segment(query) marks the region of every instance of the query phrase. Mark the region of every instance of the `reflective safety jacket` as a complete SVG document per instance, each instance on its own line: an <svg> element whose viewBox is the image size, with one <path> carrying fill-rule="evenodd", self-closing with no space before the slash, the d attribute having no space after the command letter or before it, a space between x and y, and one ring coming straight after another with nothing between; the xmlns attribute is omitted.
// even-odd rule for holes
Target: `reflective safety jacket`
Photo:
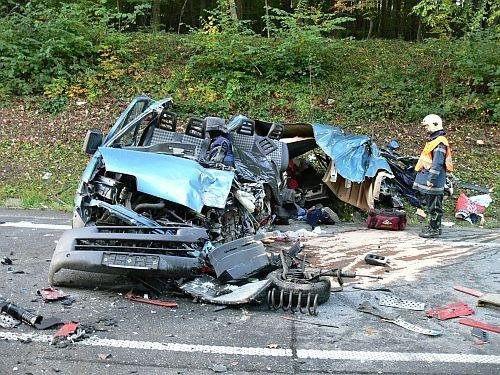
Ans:
<svg viewBox="0 0 500 375"><path fill-rule="evenodd" d="M427 142L414 170L418 172L414 181L413 188L425 194L434 195L439 195L444 194L444 187L446 180L446 172L453 172L453 166L451 158L451 151L448 140L443 135L444 132L440 132ZM432 186L428 186L427 182L431 182Z"/></svg>
<svg viewBox="0 0 500 375"><path fill-rule="evenodd" d="M423 150L415 167L415 169L417 172L423 169L430 170L432 166L433 156L433 152L440 143L445 144L446 148L445 162L446 172L453 172L453 165L451 157L451 149L448 141L445 136L439 136L427 142Z"/></svg>

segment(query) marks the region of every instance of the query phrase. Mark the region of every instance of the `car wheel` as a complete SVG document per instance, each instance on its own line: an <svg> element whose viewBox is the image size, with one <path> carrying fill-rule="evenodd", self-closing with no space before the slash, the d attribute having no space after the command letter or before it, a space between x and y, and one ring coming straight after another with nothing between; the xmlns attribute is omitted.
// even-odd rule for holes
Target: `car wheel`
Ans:
<svg viewBox="0 0 500 375"><path fill-rule="evenodd" d="M296 277L292 280L288 280L283 277L283 270L275 270L266 277L272 281L268 296L268 303L270 307L295 310L294 309L302 310L307 308L311 315L317 315L316 306L322 304L329 300L331 292L331 283L329 277L320 277L312 281L305 278L301 279Z"/></svg>

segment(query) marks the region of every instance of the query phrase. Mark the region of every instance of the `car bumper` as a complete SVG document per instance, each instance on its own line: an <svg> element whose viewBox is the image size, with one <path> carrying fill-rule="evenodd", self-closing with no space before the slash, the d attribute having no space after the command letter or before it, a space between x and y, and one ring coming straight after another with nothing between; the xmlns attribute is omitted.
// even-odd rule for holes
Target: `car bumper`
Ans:
<svg viewBox="0 0 500 375"><path fill-rule="evenodd" d="M62 269L115 274L139 274L144 273L175 278L195 276L204 265L204 261L200 254L204 244L208 239L205 229L201 228L185 226L176 226L156 228L138 227L103 227L93 226L91 227L77 228L66 231L59 240L51 260L48 277L50 285L54 285L54 275Z"/></svg>

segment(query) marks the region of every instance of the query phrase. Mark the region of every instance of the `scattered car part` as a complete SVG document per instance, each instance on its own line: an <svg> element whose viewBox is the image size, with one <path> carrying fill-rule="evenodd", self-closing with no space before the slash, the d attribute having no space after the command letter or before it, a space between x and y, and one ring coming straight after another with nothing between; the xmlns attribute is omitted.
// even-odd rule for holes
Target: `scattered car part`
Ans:
<svg viewBox="0 0 500 375"><path fill-rule="evenodd" d="M40 322L35 324L34 326L36 329L43 330L54 327L65 323L61 320L61 319L53 317L48 317L50 318L43 318Z"/></svg>
<svg viewBox="0 0 500 375"><path fill-rule="evenodd" d="M283 316L283 319L295 322L297 322L314 325L324 327L339 328L339 326L334 325L330 324L317 322L308 320L294 318L294 317L287 316Z"/></svg>
<svg viewBox="0 0 500 375"><path fill-rule="evenodd" d="M261 241L256 241L251 237L245 237L234 240L221 245L214 249L209 253L208 258L213 266L218 279L222 282L226 282L232 280L242 280L253 276L270 266L270 255L266 251L264 246Z"/></svg>
<svg viewBox="0 0 500 375"><path fill-rule="evenodd" d="M453 287L455 290L477 297L483 296L481 295L485 294L481 292L473 289L462 286L457 285Z"/></svg>
<svg viewBox="0 0 500 375"><path fill-rule="evenodd" d="M381 318L385 320L392 321L398 318L400 314L388 312L380 309L370 304L369 301L364 301L359 305L358 310L359 311L373 315Z"/></svg>
<svg viewBox="0 0 500 375"><path fill-rule="evenodd" d="M3 257L1 261L0 262L3 265L12 265L13 263L12 259L11 259L8 257Z"/></svg>
<svg viewBox="0 0 500 375"><path fill-rule="evenodd" d="M427 329L417 326L404 320L397 314L390 313L371 305L368 301L364 301L358 308L358 311L364 312L373 315L380 317L384 320L392 323L414 332L431 336L437 336L442 334L442 331L439 330Z"/></svg>
<svg viewBox="0 0 500 375"><path fill-rule="evenodd" d="M37 291L37 294L41 296L44 301L47 302L55 301L60 299L64 299L70 295L66 294L60 290L56 289L52 287L46 287L48 288L43 288Z"/></svg>
<svg viewBox="0 0 500 375"><path fill-rule="evenodd" d="M125 298L131 301L144 303L158 306L167 307L172 307L174 308L179 307L178 306L176 302L166 301L156 300L144 298L139 296L135 295L130 291L125 296Z"/></svg>
<svg viewBox="0 0 500 375"><path fill-rule="evenodd" d="M375 254L370 253L366 255L364 259L367 264L374 265L384 266L388 264L391 261L387 257Z"/></svg>
<svg viewBox="0 0 500 375"><path fill-rule="evenodd" d="M467 305L466 303L462 302L455 302L457 303L452 303L436 308L427 310L425 314L429 317L435 317L441 320L445 320L457 317L469 315L473 314L474 310Z"/></svg>
<svg viewBox="0 0 500 375"><path fill-rule="evenodd" d="M475 327L471 330L471 334L475 337L479 339L481 341L485 343L489 342L488 333L480 328Z"/></svg>
<svg viewBox="0 0 500 375"><path fill-rule="evenodd" d="M86 330L80 323L76 322L70 322L63 325L53 336L50 344L61 348L65 347L70 344L88 337Z"/></svg>
<svg viewBox="0 0 500 375"><path fill-rule="evenodd" d="M112 358L112 354L108 353L109 354L98 354L97 356L99 360L104 361L102 362L109 360L107 359Z"/></svg>
<svg viewBox="0 0 500 375"><path fill-rule="evenodd" d="M397 320L390 321L395 324L411 331L414 332L430 336L438 336L442 334L442 331L440 330L429 329L423 328L408 322L400 318L395 319Z"/></svg>
<svg viewBox="0 0 500 375"><path fill-rule="evenodd" d="M382 306L386 306L406 309L413 310L422 311L425 307L425 303L418 302L410 300L406 300L392 295L382 294L379 298L379 304Z"/></svg>
<svg viewBox="0 0 500 375"><path fill-rule="evenodd" d="M247 282L241 285L234 284L222 283L215 278L208 275L204 275L193 280L180 285L180 289L192 296L207 302L222 305L236 305L248 303L257 299L261 294L265 292L271 283L268 279L252 282Z"/></svg>
<svg viewBox="0 0 500 375"><path fill-rule="evenodd" d="M66 323L55 332L53 336L54 338L59 337L67 337L75 333L78 328L81 324L77 322L69 322L67 323Z"/></svg>
<svg viewBox="0 0 500 375"><path fill-rule="evenodd" d="M376 286L370 287L355 285L353 285L352 288L355 289L367 291L377 291L388 292L392 292L392 290L386 287L378 287Z"/></svg>
<svg viewBox="0 0 500 375"><path fill-rule="evenodd" d="M13 328L22 323L18 320L14 318L9 315L2 313L0 313L0 327L5 328Z"/></svg>
<svg viewBox="0 0 500 375"><path fill-rule="evenodd" d="M34 314L12 303L7 302L4 298L0 303L0 310L16 319L35 327L35 324L40 323L43 318L42 316Z"/></svg>
<svg viewBox="0 0 500 375"><path fill-rule="evenodd" d="M55 285L54 274L63 268L85 271L108 273L137 274L154 272L175 278L195 276L204 263L196 251L196 246L207 237L206 230L186 225L169 225L164 227L100 226L85 227L66 231L59 240L53 255L49 270L49 284Z"/></svg>
<svg viewBox="0 0 500 375"><path fill-rule="evenodd" d="M63 324L61 320L57 318L43 318L42 316L34 314L28 311L21 307L9 302L2 298L0 301L0 311L37 329L42 330L52 327L56 325Z"/></svg>
<svg viewBox="0 0 500 375"><path fill-rule="evenodd" d="M344 282L343 278L349 278L364 277L378 279L384 279L380 276L376 276L372 275L361 274L355 271L343 270L339 268L339 269L326 270L326 271L321 270L314 274L314 277L327 276L331 277L335 277L339 285L342 286Z"/></svg>
<svg viewBox="0 0 500 375"><path fill-rule="evenodd" d="M463 318L465 319L460 319L458 322L461 324L473 327L479 328L483 330L490 331L496 333L500 333L500 326L496 326L488 323L486 323L469 318Z"/></svg>
<svg viewBox="0 0 500 375"><path fill-rule="evenodd" d="M276 309L281 308L286 311L291 310L292 312L299 311L303 314L307 312L311 315L317 315L317 306L328 301L330 297L331 283L329 278L325 277L313 277L300 269L290 269L288 270L276 270L270 273L267 277L271 282L272 286L268 292L267 301L270 308Z"/></svg>
<svg viewBox="0 0 500 375"><path fill-rule="evenodd" d="M487 306L500 307L500 294L498 293L488 293L479 297L477 303L478 306Z"/></svg>

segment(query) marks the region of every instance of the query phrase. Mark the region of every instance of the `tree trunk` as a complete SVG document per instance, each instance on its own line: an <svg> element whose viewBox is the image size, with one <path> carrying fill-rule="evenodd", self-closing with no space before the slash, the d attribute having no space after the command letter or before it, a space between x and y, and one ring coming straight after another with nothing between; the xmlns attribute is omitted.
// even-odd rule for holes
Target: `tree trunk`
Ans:
<svg viewBox="0 0 500 375"><path fill-rule="evenodd" d="M178 34L180 34L180 30L182 22L182 16L183 16L186 5L186 4L188 0L185 0L180 11L179 18L178 31L177 29Z"/></svg>
<svg viewBox="0 0 500 375"><path fill-rule="evenodd" d="M417 42L421 42L422 40L422 22L419 18L418 22L417 35Z"/></svg>
<svg viewBox="0 0 500 375"><path fill-rule="evenodd" d="M270 38L270 32L269 27L270 29L269 15L268 0L265 0L265 14L266 16L265 21L265 25L267 36L267 38Z"/></svg>
<svg viewBox="0 0 500 375"><path fill-rule="evenodd" d="M228 0L229 4L230 12L231 16L236 23L238 21L237 8L235 0Z"/></svg>
<svg viewBox="0 0 500 375"><path fill-rule="evenodd" d="M290 13L292 10L292 1L290 0L281 0L281 8L287 12Z"/></svg>
<svg viewBox="0 0 500 375"><path fill-rule="evenodd" d="M373 28L374 22L373 24L373 20L371 17L369 20L369 28L367 36L367 39L370 39L372 34Z"/></svg>
<svg viewBox="0 0 500 375"><path fill-rule="evenodd" d="M160 28L161 16L161 0L153 0L152 9L151 28L152 26L153 31L157 32Z"/></svg>

